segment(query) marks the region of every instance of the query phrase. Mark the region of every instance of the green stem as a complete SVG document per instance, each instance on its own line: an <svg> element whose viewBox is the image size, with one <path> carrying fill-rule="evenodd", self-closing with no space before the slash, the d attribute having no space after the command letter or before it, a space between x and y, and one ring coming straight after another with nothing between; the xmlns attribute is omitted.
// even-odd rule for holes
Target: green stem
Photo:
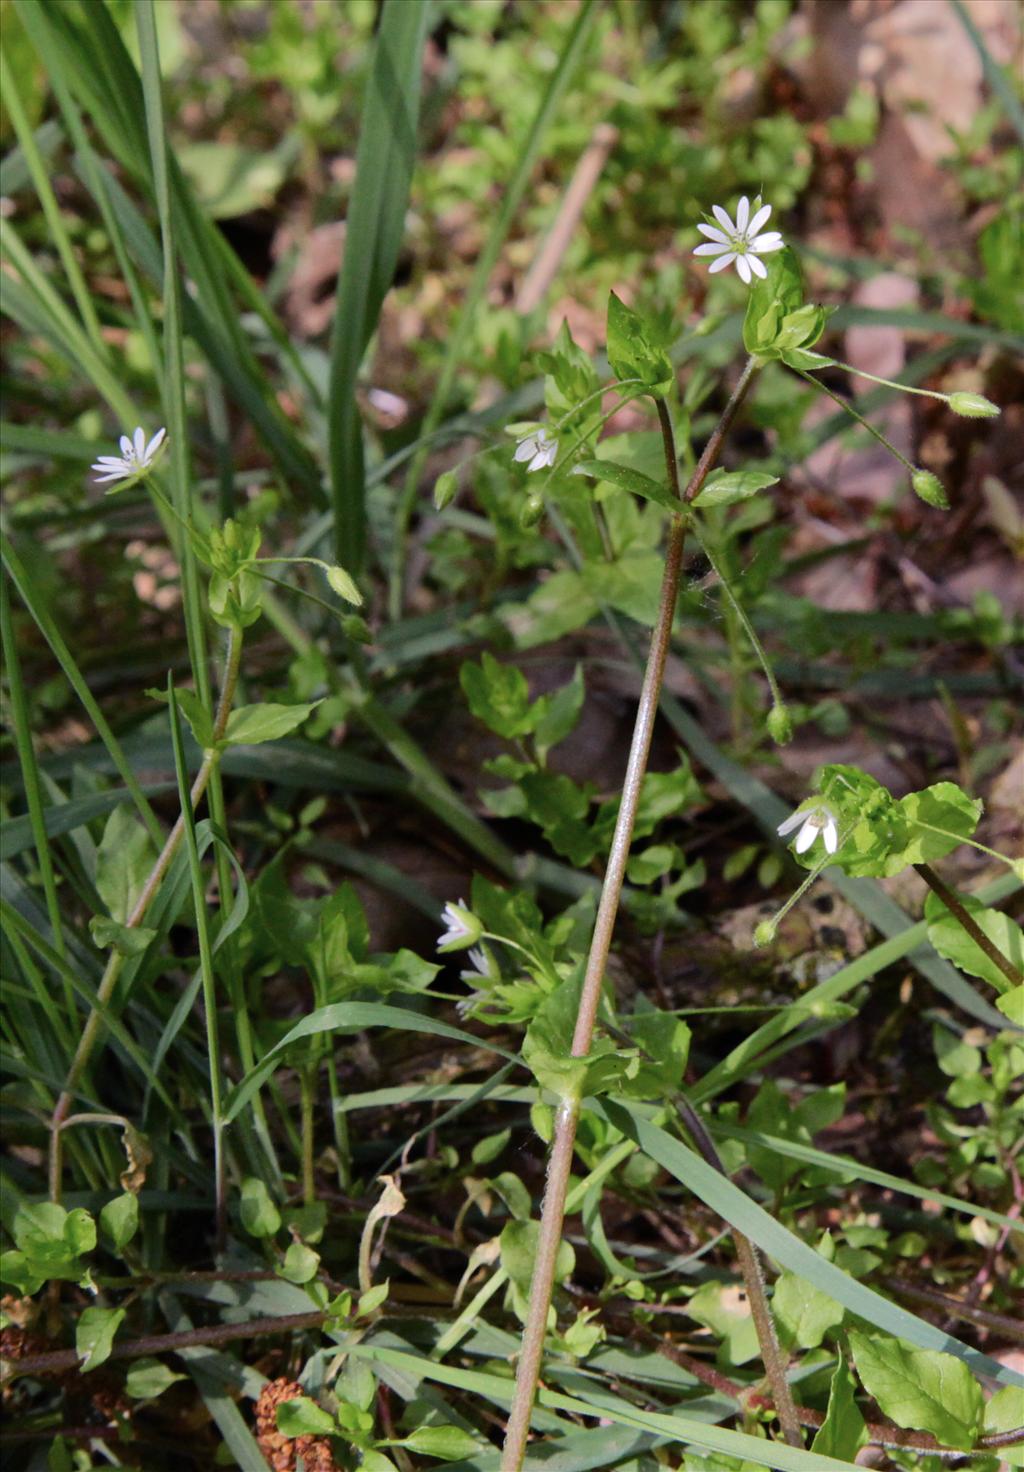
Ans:
<svg viewBox="0 0 1024 1472"><path fill-rule="evenodd" d="M979 926L975 918L961 902L957 896L927 863L914 864L915 870L989 960L999 969L1013 987L1020 986L1024 981L1024 976L998 948Z"/></svg>
<svg viewBox="0 0 1024 1472"><path fill-rule="evenodd" d="M574 1057L584 1057L590 1049L652 736L672 630L688 515L687 510L719 456L726 435L757 368L756 360L751 356L685 490L681 492L676 448L670 412L662 399L656 401L669 483L681 506L672 518L666 554L657 619L653 630L618 813L587 963L571 1050ZM578 1100L564 1099L556 1111L533 1282L502 1460L503 1472L517 1472L523 1463L542 1359L558 1247L560 1243L580 1104Z"/></svg>
<svg viewBox="0 0 1024 1472"><path fill-rule="evenodd" d="M305 1206L312 1206L316 1200L314 1165L314 1112L317 1072L317 1064L303 1067L299 1072L301 1111L301 1159L303 1202Z"/></svg>
<svg viewBox="0 0 1024 1472"><path fill-rule="evenodd" d="M917 468L877 429L845 399L819 380L800 369L793 369L798 375L828 397L859 423L899 461L912 474L916 473Z"/></svg>
<svg viewBox="0 0 1024 1472"><path fill-rule="evenodd" d="M62 1160L61 1130L68 1118L78 1084L90 1060L99 1030L102 1010L110 1001L125 959L121 952L113 949L97 990L96 1002L86 1021L61 1092L54 1107L50 1124L49 1179L50 1200L59 1201L61 1190ZM184 837L185 819L182 813L169 834L126 923L128 929L140 926ZM243 637L239 629L231 629L229 637L223 682L213 728L214 744L221 739L225 731L238 678ZM190 798L193 809L198 804L207 788L218 759L216 751L211 749L205 755L191 789Z"/></svg>

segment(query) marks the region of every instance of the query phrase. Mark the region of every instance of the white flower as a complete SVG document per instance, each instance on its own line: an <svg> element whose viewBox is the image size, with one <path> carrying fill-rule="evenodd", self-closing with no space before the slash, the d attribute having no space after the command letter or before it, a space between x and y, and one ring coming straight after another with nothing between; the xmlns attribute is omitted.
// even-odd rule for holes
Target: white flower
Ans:
<svg viewBox="0 0 1024 1472"><path fill-rule="evenodd" d="M438 952L463 949L474 944L480 937L483 931L483 926L477 917L465 906L465 902L461 898L457 905L451 902L445 905L442 916L447 929L440 937L437 943Z"/></svg>
<svg viewBox="0 0 1024 1472"><path fill-rule="evenodd" d="M558 450L558 439L549 435L545 429L541 428L529 434L518 442L514 457L515 462L529 461L527 468L527 473L551 466L555 461Z"/></svg>
<svg viewBox="0 0 1024 1472"><path fill-rule="evenodd" d="M818 802L811 806L801 806L777 828L779 835L783 837L799 827L795 842L796 852L802 854L812 846L820 833L828 853L833 854L837 851L839 838L837 816L825 802Z"/></svg>
<svg viewBox="0 0 1024 1472"><path fill-rule="evenodd" d="M746 284L750 284L753 274L765 279L767 271L759 256L782 248L784 242L779 232L760 233L772 213L772 206L760 204L760 197L754 200L755 212L751 219L749 199L744 195L737 206L735 225L725 209L715 205L712 211L721 229L702 223L696 227L709 240L695 248L694 255L718 257L709 268L712 274L735 262L738 274Z"/></svg>
<svg viewBox="0 0 1024 1472"><path fill-rule="evenodd" d="M475 982L481 979L492 980L492 973L490 961L485 948L478 947L470 950L467 958L470 964L470 969L461 971L460 978L468 982Z"/></svg>
<svg viewBox="0 0 1024 1472"><path fill-rule="evenodd" d="M137 427L131 439L126 433L120 437L121 456L102 456L90 467L98 473L96 483L101 484L123 480L133 477L149 469L166 436L166 429L161 427L147 444L145 433L141 427Z"/></svg>

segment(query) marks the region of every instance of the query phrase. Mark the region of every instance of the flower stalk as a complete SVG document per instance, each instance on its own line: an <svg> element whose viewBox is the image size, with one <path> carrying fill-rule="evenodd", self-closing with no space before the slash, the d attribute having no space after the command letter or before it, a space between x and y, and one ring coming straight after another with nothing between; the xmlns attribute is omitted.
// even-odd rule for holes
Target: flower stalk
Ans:
<svg viewBox="0 0 1024 1472"><path fill-rule="evenodd" d="M670 413L662 398L656 401L669 484L680 506L671 523L656 623L653 630L618 813L587 963L571 1051L574 1057L585 1057L590 1049L615 922L619 908L636 815L651 744L673 624L689 508L718 459L725 438L756 371L757 361L750 357L684 491L680 486L677 450ZM524 1458L540 1370L580 1108L580 1100L566 1098L556 1111L531 1295L502 1458L502 1472L518 1472Z"/></svg>

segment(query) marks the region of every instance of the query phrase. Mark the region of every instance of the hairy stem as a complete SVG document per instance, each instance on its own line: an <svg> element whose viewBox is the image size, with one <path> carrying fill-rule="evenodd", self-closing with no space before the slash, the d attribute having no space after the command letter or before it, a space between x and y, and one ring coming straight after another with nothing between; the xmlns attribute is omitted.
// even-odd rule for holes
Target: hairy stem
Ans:
<svg viewBox="0 0 1024 1472"><path fill-rule="evenodd" d="M1014 987L1021 985L1024 980L1024 976L987 936L957 896L927 863L914 865L915 870L989 960L994 964Z"/></svg>
<svg viewBox="0 0 1024 1472"><path fill-rule="evenodd" d="M662 400L656 400L669 483L681 505L670 526L658 611L642 685L620 804L589 953L571 1051L575 1057L585 1057L590 1048L654 726L672 629L687 521L686 510L716 462L725 437L753 377L757 362L750 358L685 490L681 492L674 434L669 410ZM502 1460L502 1472L518 1472L524 1457L541 1363L579 1112L579 1101L564 1100L557 1110L541 1219L537 1258Z"/></svg>
<svg viewBox="0 0 1024 1472"><path fill-rule="evenodd" d="M88 1017L50 1121L49 1190L51 1201L59 1202L61 1190L62 1162L62 1129L66 1125L76 1090L90 1059L99 1033L102 1012L110 1000L126 958L115 948L111 953L97 991L96 1003ZM185 817L181 813L172 828L126 923L127 929L140 926L181 844L185 831ZM230 629L223 681L213 728L214 746L223 736L231 709L238 678L242 644L241 630ZM215 748L205 753L190 792L193 808L202 799L218 760Z"/></svg>

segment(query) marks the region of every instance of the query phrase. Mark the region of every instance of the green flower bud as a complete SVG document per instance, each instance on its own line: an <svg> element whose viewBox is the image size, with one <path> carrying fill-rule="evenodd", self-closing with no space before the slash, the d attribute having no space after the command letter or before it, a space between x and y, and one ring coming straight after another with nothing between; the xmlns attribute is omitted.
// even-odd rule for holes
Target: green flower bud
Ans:
<svg viewBox="0 0 1024 1472"><path fill-rule="evenodd" d="M919 469L912 474L911 481L912 487L917 496L929 505L944 510L949 508L949 501L945 490L938 478L931 472Z"/></svg>
<svg viewBox="0 0 1024 1472"><path fill-rule="evenodd" d="M951 410L955 413L964 417L977 418L997 417L1001 413L1000 408L983 396L971 393L958 391L948 395L948 403Z"/></svg>
<svg viewBox="0 0 1024 1472"><path fill-rule="evenodd" d="M780 745L786 745L792 738L793 732L792 721L787 708L780 702L776 702L767 716L767 729L773 741Z"/></svg>
<svg viewBox="0 0 1024 1472"><path fill-rule="evenodd" d="M346 638L354 642L362 644L370 644L373 640L373 634L365 619L356 614L344 616L341 622L342 630Z"/></svg>
<svg viewBox="0 0 1024 1472"><path fill-rule="evenodd" d="M525 501L520 516L520 524L522 528L527 529L536 525L541 519L544 513L544 504L542 496L536 492L530 494Z"/></svg>
<svg viewBox="0 0 1024 1472"><path fill-rule="evenodd" d="M756 946L761 947L769 945L774 941L776 933L776 922L772 920L765 920L758 924L754 932L754 942Z"/></svg>
<svg viewBox="0 0 1024 1472"><path fill-rule="evenodd" d="M453 500L457 489L457 478L454 471L446 471L438 477L434 485L433 498L435 508L439 511L443 511L448 504Z"/></svg>

